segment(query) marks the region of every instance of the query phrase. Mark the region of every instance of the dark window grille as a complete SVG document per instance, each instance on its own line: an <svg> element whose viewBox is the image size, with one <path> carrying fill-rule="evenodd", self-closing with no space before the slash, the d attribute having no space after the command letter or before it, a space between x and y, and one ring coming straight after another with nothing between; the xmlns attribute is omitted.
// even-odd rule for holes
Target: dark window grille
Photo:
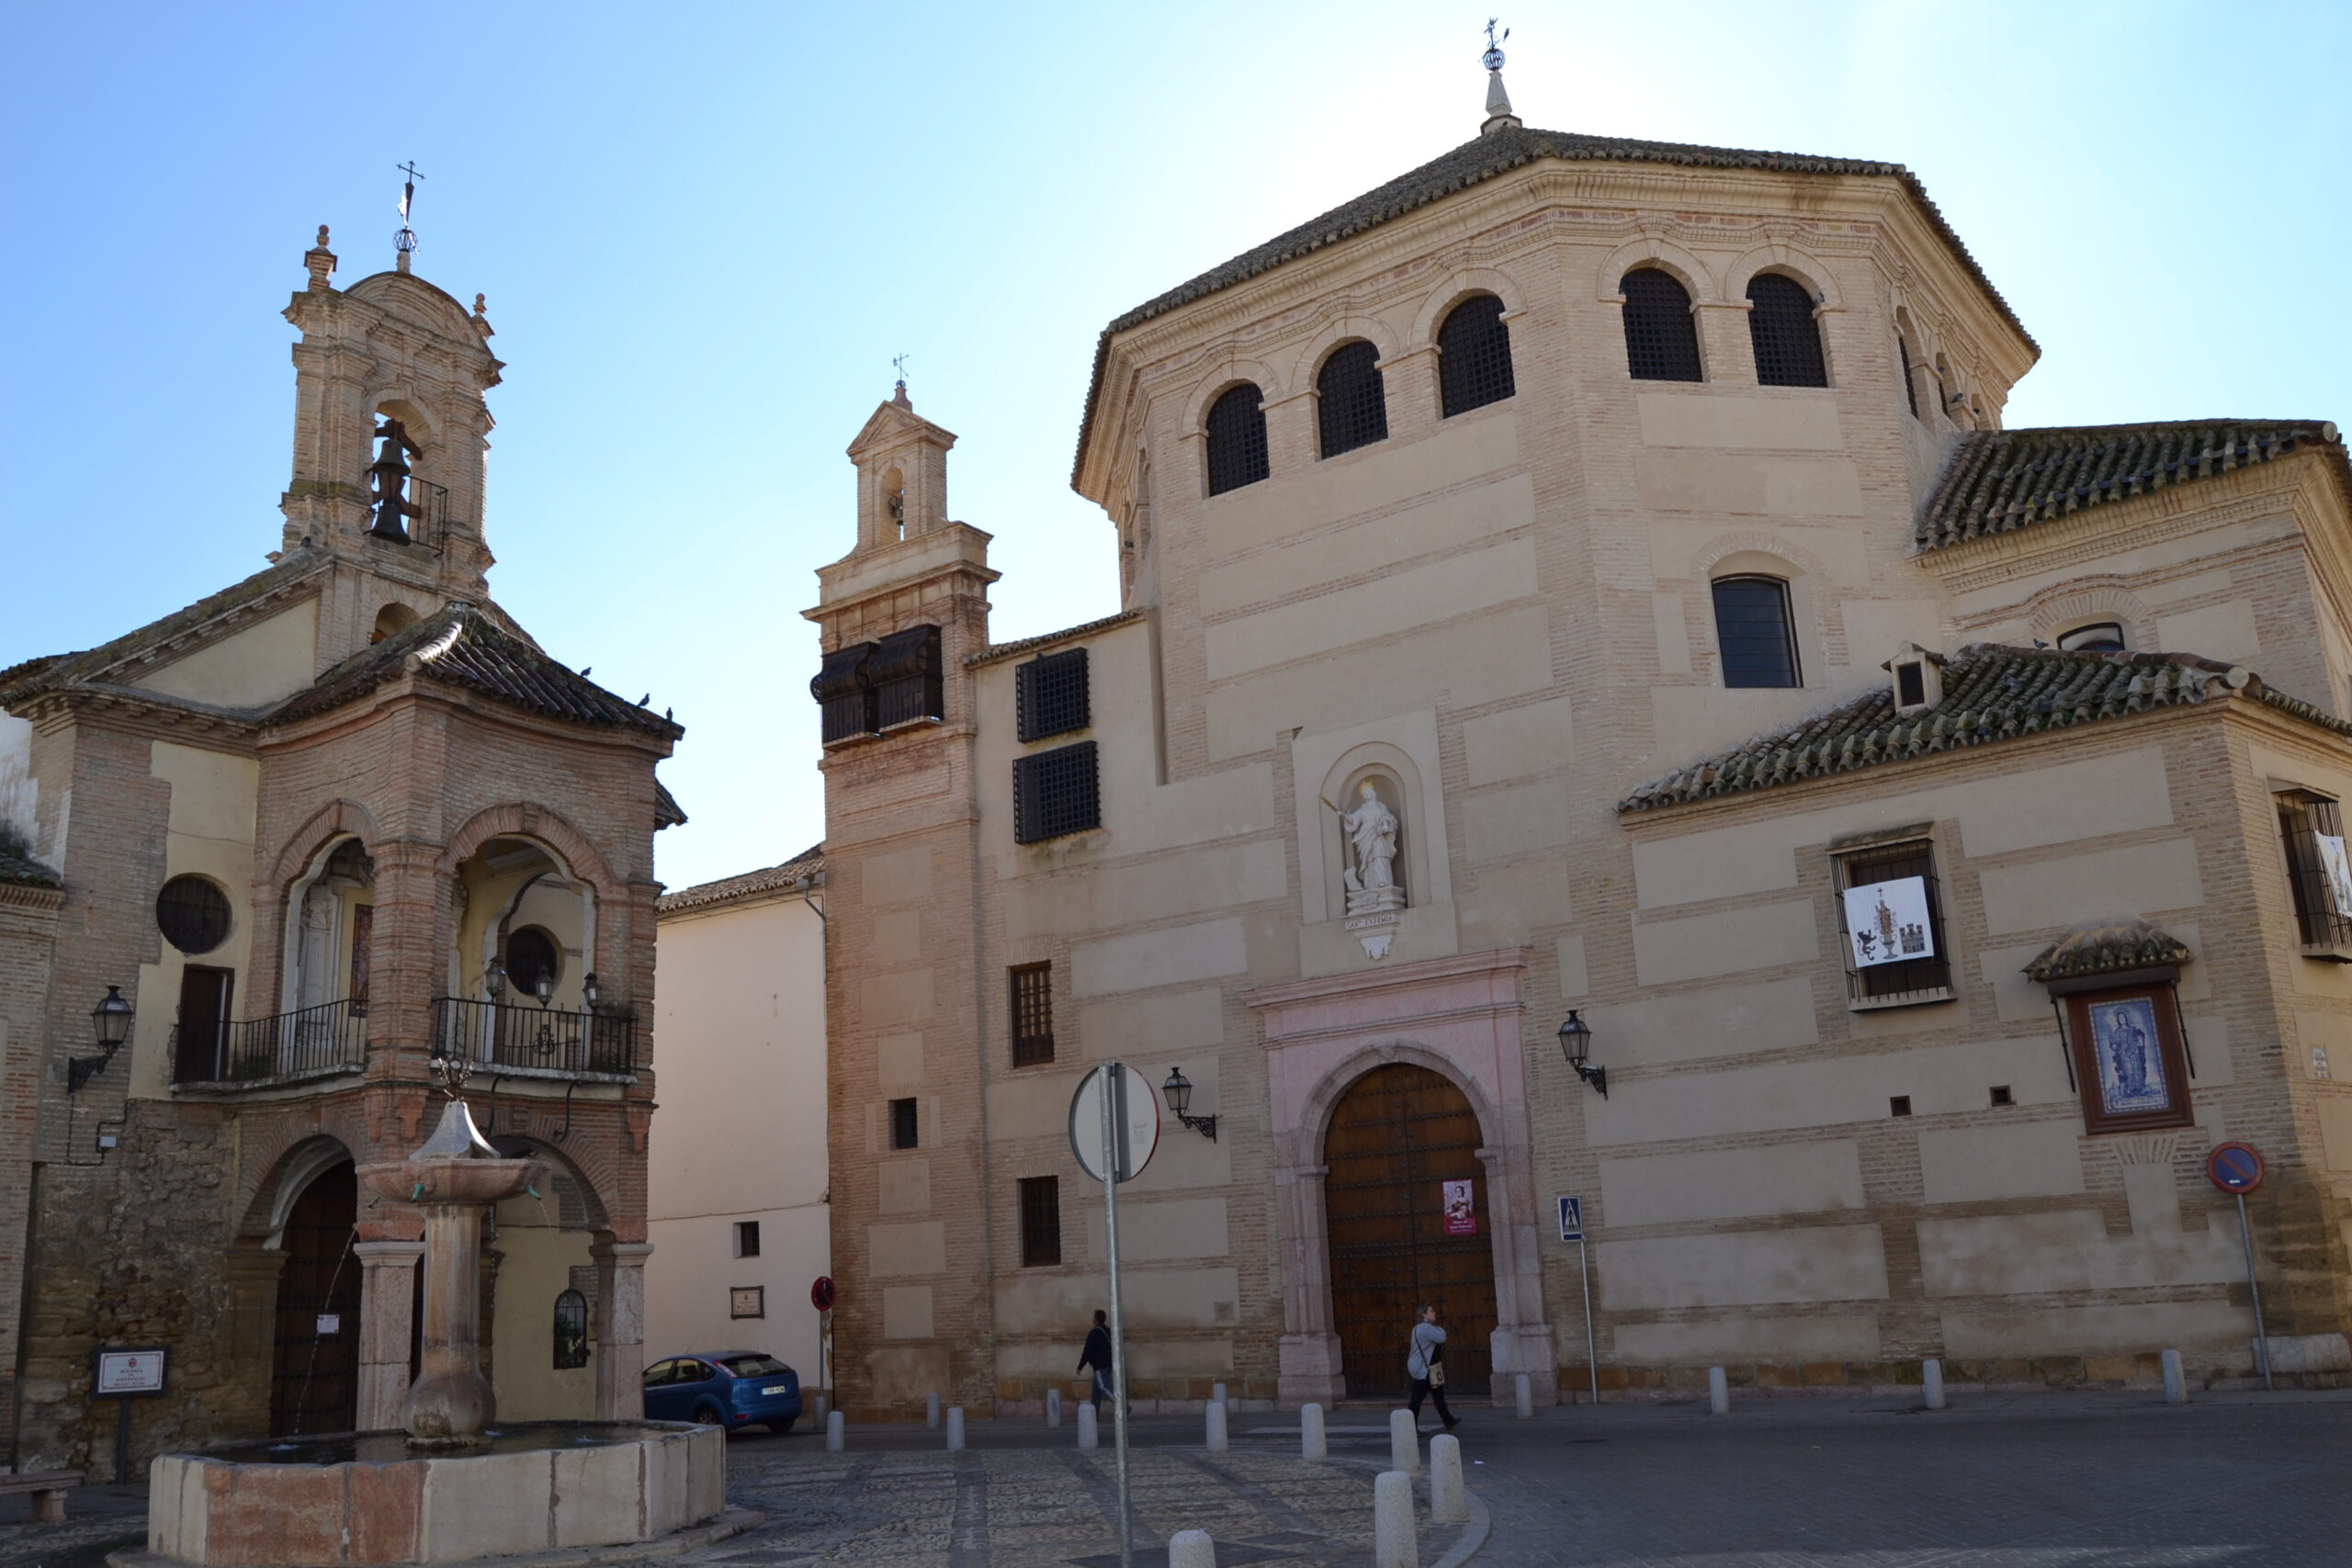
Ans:
<svg viewBox="0 0 2352 1568"><path fill-rule="evenodd" d="M536 998L538 983L544 976L552 987L559 975L560 956L554 939L539 927L526 927L513 931L506 940L504 968L508 983L516 989L518 1001L525 998Z"/></svg>
<svg viewBox="0 0 2352 1568"><path fill-rule="evenodd" d="M1512 397L1516 394L1508 324L1501 320L1505 305L1498 297L1477 296L1455 307L1440 328L1438 338L1442 411L1446 418Z"/></svg>
<svg viewBox="0 0 2352 1568"><path fill-rule="evenodd" d="M1383 440L1388 434L1385 404L1385 387L1375 346L1362 341L1341 346L1327 359L1317 378L1320 456L1327 458Z"/></svg>
<svg viewBox="0 0 2352 1568"><path fill-rule="evenodd" d="M1748 319L1758 378L1765 386L1827 387L1826 363L1812 297L1802 285L1781 274L1758 274L1747 285L1747 297L1751 306Z"/></svg>
<svg viewBox="0 0 2352 1568"><path fill-rule="evenodd" d="M933 624L908 627L879 639L863 668L863 678L874 687L876 727L881 731L939 720L944 714L940 628Z"/></svg>
<svg viewBox="0 0 2352 1568"><path fill-rule="evenodd" d="M1080 648L1041 657L1015 667L1017 737L1024 744L1089 727L1091 720L1088 651Z"/></svg>
<svg viewBox="0 0 2352 1568"><path fill-rule="evenodd" d="M1015 834L1017 843L1033 843L1095 828L1102 824L1095 742L1088 741L1016 758L1013 765Z"/></svg>
<svg viewBox="0 0 2352 1568"><path fill-rule="evenodd" d="M1629 373L1633 378L1698 382L1702 379L1695 321L1689 294L1676 278L1657 268L1644 268L1626 273L1619 287L1625 301L1623 310Z"/></svg>
<svg viewBox="0 0 2352 1568"><path fill-rule="evenodd" d="M735 1256L740 1258L758 1258L761 1253L761 1240L760 1223L756 1221L735 1222Z"/></svg>
<svg viewBox="0 0 2352 1568"><path fill-rule="evenodd" d="M1013 1066L1022 1066L1051 1063L1055 1058L1050 962L1012 967L1009 972Z"/></svg>
<svg viewBox="0 0 2352 1568"><path fill-rule="evenodd" d="M221 945L229 934L232 914L227 896L217 885L198 875L178 875L168 880L159 892L154 913L159 930L179 951L192 955L209 953Z"/></svg>
<svg viewBox="0 0 2352 1568"><path fill-rule="evenodd" d="M555 1371L584 1369L588 1362L587 1321L587 1302L582 1292L568 1288L557 1296L554 1310L552 1366Z"/></svg>
<svg viewBox="0 0 2352 1568"><path fill-rule="evenodd" d="M1950 996L1951 965L1931 840L1911 840L1853 852L1836 857L1838 908L1850 1001L1883 1002L1942 1000ZM1843 894L1846 889L1917 876L1924 878L1933 954L1905 962L1858 967L1851 963L1852 942L1848 935Z"/></svg>
<svg viewBox="0 0 2352 1568"><path fill-rule="evenodd" d="M876 644L865 642L842 648L823 656L820 672L810 682L810 692L820 706L822 743L831 745L876 734L879 729L874 689L862 675L864 663L875 651Z"/></svg>
<svg viewBox="0 0 2352 1568"><path fill-rule="evenodd" d="M1919 417L1916 383L1907 341L1898 336L1898 352L1907 410L1915 419Z"/></svg>
<svg viewBox="0 0 2352 1568"><path fill-rule="evenodd" d="M1223 393L1211 407L1205 423L1209 494L1216 495L1268 479L1270 472L1268 440L1261 391L1254 384L1244 383Z"/></svg>
<svg viewBox="0 0 2352 1568"><path fill-rule="evenodd" d="M1801 684L1787 586L1781 580L1767 577L1734 577L1715 581L1712 588L1724 686L1734 688L1793 687Z"/></svg>
<svg viewBox="0 0 2352 1568"><path fill-rule="evenodd" d="M891 1148L895 1150L910 1150L919 1147L919 1123L918 1102L913 1097L890 1100L888 1108L889 1111Z"/></svg>
<svg viewBox="0 0 2352 1568"><path fill-rule="evenodd" d="M2290 874L2289 880L2303 949L2308 955L2352 958L2352 918L2337 912L2326 864L2316 840L2318 836L2343 837L2338 801L2306 791L2289 791L2275 797Z"/></svg>
<svg viewBox="0 0 2352 1568"><path fill-rule="evenodd" d="M1023 1261L1023 1267L1053 1267L1061 1263L1061 1237L1057 1178L1049 1176L1018 1179Z"/></svg>

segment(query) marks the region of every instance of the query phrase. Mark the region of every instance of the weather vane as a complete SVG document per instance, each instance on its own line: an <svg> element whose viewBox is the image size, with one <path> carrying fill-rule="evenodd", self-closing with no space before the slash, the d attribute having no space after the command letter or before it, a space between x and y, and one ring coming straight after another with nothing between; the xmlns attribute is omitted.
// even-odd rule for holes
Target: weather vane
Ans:
<svg viewBox="0 0 2352 1568"><path fill-rule="evenodd" d="M1483 65L1491 72L1498 72L1505 64L1505 57L1499 44L1510 37L1510 29L1506 27L1498 39L1495 31L1499 18L1490 17L1487 25L1487 47L1482 57Z"/></svg>
<svg viewBox="0 0 2352 1568"><path fill-rule="evenodd" d="M905 365L910 355L902 352L893 357L892 361L896 374L896 381L902 390L906 380Z"/></svg>
<svg viewBox="0 0 2352 1568"><path fill-rule="evenodd" d="M395 235L395 251L402 254L413 253L417 249L417 238L409 223L414 197L415 181L424 177L415 170L413 159L395 168L407 175L398 208L402 225Z"/></svg>

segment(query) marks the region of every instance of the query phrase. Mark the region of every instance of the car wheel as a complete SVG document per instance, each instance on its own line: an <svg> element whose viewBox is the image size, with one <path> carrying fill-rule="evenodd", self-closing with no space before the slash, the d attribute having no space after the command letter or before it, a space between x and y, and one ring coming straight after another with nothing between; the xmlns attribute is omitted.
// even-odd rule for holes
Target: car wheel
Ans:
<svg viewBox="0 0 2352 1568"><path fill-rule="evenodd" d="M777 1422L768 1422L767 1426L772 1433L779 1437L789 1435L794 1427L797 1418L789 1418Z"/></svg>
<svg viewBox="0 0 2352 1568"><path fill-rule="evenodd" d="M697 1423L725 1427L723 1414L716 1404L705 1404L696 1407L691 1419Z"/></svg>

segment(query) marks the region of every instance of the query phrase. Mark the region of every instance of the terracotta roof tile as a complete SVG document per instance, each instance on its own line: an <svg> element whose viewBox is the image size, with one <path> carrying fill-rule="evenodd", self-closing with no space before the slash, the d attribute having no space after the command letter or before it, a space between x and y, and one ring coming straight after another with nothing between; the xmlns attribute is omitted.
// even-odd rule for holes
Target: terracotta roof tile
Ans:
<svg viewBox="0 0 2352 1568"><path fill-rule="evenodd" d="M821 841L784 863L665 894L657 902L658 912L665 914L696 908L790 888L805 878L821 886L825 870L824 851Z"/></svg>
<svg viewBox="0 0 2352 1568"><path fill-rule="evenodd" d="M1143 618L1143 612L1131 610L1057 631L1004 643L993 644L966 658L963 662L968 668L994 662L1069 639L1095 634Z"/></svg>
<svg viewBox="0 0 2352 1568"><path fill-rule="evenodd" d="M2039 954L2022 970L2030 978L2045 984L2052 981L2186 964L2194 956L2185 943L2145 920L2132 920L2080 928L2070 932Z"/></svg>

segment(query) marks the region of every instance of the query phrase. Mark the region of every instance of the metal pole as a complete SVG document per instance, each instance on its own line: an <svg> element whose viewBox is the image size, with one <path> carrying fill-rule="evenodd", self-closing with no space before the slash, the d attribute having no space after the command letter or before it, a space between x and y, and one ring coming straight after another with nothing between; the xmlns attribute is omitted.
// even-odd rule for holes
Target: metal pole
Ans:
<svg viewBox="0 0 2352 1568"><path fill-rule="evenodd" d="M130 1481L130 1400L127 1397L118 1398L119 1416L116 1447L116 1463L115 1479L118 1484Z"/></svg>
<svg viewBox="0 0 2352 1568"><path fill-rule="evenodd" d="M1591 1404L1599 1404L1597 1357L1589 1281L1588 1244L1580 1235L1578 1240L1584 1310L1587 1329L1589 1389Z"/></svg>
<svg viewBox="0 0 2352 1568"><path fill-rule="evenodd" d="M1102 1066L1102 1124L1109 1307L1120 1568L1132 1568L1133 1556L1130 1500L1129 1466L1116 1192L1119 1174L1124 1168L1118 1155L1125 1141L1125 1074L1115 1063Z"/></svg>
<svg viewBox="0 0 2352 1568"><path fill-rule="evenodd" d="M2268 1353L2245 1194L2241 1192L2235 1195L2256 1332L2257 1353L2266 1391L2274 1390L2270 1359Z"/></svg>

